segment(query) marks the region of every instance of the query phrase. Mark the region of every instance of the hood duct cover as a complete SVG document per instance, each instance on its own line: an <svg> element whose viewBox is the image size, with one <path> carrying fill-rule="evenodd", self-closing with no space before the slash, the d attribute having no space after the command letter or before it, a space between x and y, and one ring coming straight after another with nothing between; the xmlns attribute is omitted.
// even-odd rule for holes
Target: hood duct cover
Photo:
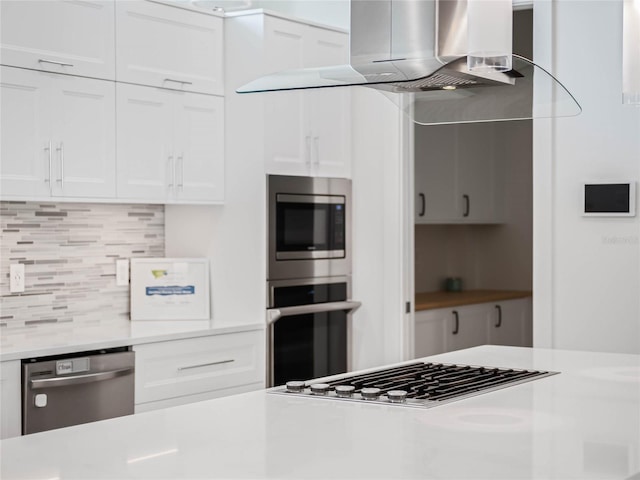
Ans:
<svg viewBox="0 0 640 480"><path fill-rule="evenodd" d="M328 67L284 71L262 77L238 89L237 93L247 93L352 86L364 86L390 93L386 95L417 123L427 125L574 116L581 112L581 107L565 87L546 71L525 58L513 55L513 70L501 73L472 73L468 71L465 53L467 24L466 17L467 0L351 0L351 64Z"/></svg>

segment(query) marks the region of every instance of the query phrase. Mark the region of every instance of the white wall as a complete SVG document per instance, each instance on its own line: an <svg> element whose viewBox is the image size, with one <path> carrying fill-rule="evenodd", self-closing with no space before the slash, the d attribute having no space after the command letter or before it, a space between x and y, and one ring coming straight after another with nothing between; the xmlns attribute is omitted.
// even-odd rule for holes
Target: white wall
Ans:
<svg viewBox="0 0 640 480"><path fill-rule="evenodd" d="M638 218L585 218L581 216L581 185L583 181L638 180L640 165L640 109L621 105L621 36L622 2L606 0L564 0L552 2L540 0L534 6L534 61L549 70L566 85L583 107L583 113L574 119L534 120L534 345L559 348L640 353L640 262L638 232L640 222Z"/></svg>
<svg viewBox="0 0 640 480"><path fill-rule="evenodd" d="M413 218L407 218L407 202L412 201L412 189L407 189L408 167L407 153L403 148L411 143L402 141L407 132L401 111L382 94L368 88L354 88L351 95L353 110L352 122L353 148L352 168L353 210L353 281L352 297L364 304L353 316L354 352L354 368L361 369L400 361L412 357L405 340L410 337L410 318L404 311L405 301L413 299L412 280L412 230Z"/></svg>

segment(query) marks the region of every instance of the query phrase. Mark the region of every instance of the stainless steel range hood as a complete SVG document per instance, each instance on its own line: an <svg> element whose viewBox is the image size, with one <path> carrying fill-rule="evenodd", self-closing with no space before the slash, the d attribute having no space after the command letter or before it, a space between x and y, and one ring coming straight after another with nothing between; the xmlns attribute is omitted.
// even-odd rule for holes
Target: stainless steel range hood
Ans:
<svg viewBox="0 0 640 480"><path fill-rule="evenodd" d="M387 95L417 123L428 125L570 116L579 115L581 107L565 87L546 71L525 58L514 55L512 71L500 73L470 73L466 65L467 31L467 0L351 0L350 65L283 71L262 77L238 89L237 93L247 93L354 86L366 86L396 95Z"/></svg>

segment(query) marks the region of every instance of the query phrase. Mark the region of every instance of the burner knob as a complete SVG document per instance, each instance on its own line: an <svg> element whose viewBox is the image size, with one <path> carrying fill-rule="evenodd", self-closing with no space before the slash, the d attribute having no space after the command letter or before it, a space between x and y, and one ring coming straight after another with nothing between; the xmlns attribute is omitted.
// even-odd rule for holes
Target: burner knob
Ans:
<svg viewBox="0 0 640 480"><path fill-rule="evenodd" d="M335 387L335 392L338 397L345 398L351 398L355 390L355 386L345 385L340 385Z"/></svg>
<svg viewBox="0 0 640 480"><path fill-rule="evenodd" d="M361 391L362 398L365 400L378 400L379 397L381 392L380 388L362 388Z"/></svg>
<svg viewBox="0 0 640 480"><path fill-rule="evenodd" d="M331 385L323 383L318 383L320 384L312 384L310 387L312 393L318 395L327 395L329 391Z"/></svg>
<svg viewBox="0 0 640 480"><path fill-rule="evenodd" d="M390 402L393 403L402 403L406 401L407 395L407 391L401 390L394 390L387 392L387 396Z"/></svg>
<svg viewBox="0 0 640 480"><path fill-rule="evenodd" d="M290 381L286 383L286 391L292 393L303 393L305 388L305 382L303 381Z"/></svg>

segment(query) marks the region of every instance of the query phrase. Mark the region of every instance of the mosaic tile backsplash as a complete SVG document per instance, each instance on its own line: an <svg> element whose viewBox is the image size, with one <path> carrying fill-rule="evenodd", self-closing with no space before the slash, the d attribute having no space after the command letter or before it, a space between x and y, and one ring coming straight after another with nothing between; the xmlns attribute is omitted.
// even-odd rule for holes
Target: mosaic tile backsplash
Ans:
<svg viewBox="0 0 640 480"><path fill-rule="evenodd" d="M129 286L116 286L115 263L117 258L148 257L164 257L165 248L164 233L164 205L132 205L22 202L0 202L0 223L1 233L0 260L0 327L11 328L58 322L100 322L129 318ZM9 265L13 263L23 263L25 267L25 293L11 294L9 288Z"/></svg>

